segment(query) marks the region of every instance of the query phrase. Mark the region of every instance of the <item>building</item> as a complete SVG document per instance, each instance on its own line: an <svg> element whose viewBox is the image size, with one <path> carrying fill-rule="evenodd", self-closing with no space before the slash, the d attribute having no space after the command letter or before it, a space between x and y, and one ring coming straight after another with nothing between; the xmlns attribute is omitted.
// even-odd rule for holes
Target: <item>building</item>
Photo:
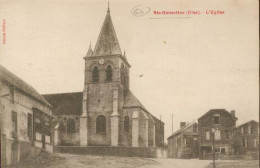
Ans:
<svg viewBox="0 0 260 168"><path fill-rule="evenodd" d="M121 52L120 46L116 35L110 14L110 9L108 8L106 16L94 50L90 46L88 52L84 58L85 62L85 80L83 92L54 94L42 95L54 107L53 114L57 116L58 125L55 132L56 138L55 144L60 145L100 146L109 146L152 147L159 147L164 145L164 123L152 115L140 102L129 89L129 77L130 65L126 58L126 54Z"/></svg>
<svg viewBox="0 0 260 168"><path fill-rule="evenodd" d="M224 109L214 109L210 110L198 119L199 143L199 155L200 159L207 159L212 156L213 150L212 151L213 145L213 134L214 132L215 153L220 154L226 155L231 153L231 148L230 137L232 130L236 127L236 123L237 119L235 116L235 111L233 111L229 112Z"/></svg>
<svg viewBox="0 0 260 168"><path fill-rule="evenodd" d="M175 132L169 137L167 138L168 142L168 157L171 158L196 158L199 156L198 145L198 124L195 122L188 123L186 126L186 122L181 122L180 125L180 129Z"/></svg>
<svg viewBox="0 0 260 168"><path fill-rule="evenodd" d="M235 155L239 154L243 154L258 153L259 149L259 123L253 120L252 120L238 126L233 130L232 135L232 143L231 141L232 149L232 154L236 154Z"/></svg>
<svg viewBox="0 0 260 168"><path fill-rule="evenodd" d="M1 161L2 165L9 165L17 163L25 157L31 155L35 155L42 149L52 153L52 131L51 127L52 123L52 106L33 88L28 84L6 69L0 65L0 96L1 140Z"/></svg>

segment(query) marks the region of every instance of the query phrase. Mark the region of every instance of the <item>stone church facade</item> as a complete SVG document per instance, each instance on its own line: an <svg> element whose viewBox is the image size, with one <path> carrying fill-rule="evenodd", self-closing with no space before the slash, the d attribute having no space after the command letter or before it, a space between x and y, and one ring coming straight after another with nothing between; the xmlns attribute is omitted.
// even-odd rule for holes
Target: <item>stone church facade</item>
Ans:
<svg viewBox="0 0 260 168"><path fill-rule="evenodd" d="M42 95L53 107L53 114L57 116L57 124L54 140L57 145L69 145L92 146L121 146L144 147L152 146L159 147L164 145L164 123L152 115L140 102L129 89L129 70L131 66L127 60L125 53L122 53L120 47L111 18L109 7L95 47L92 51L91 45L85 57L84 56L85 66L85 79L83 92L55 94Z"/></svg>

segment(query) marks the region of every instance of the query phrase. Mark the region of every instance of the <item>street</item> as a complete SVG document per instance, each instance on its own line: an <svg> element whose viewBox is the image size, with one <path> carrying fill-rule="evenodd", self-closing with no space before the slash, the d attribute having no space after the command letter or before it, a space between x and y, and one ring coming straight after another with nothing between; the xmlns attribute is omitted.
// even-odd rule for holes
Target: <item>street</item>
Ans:
<svg viewBox="0 0 260 168"><path fill-rule="evenodd" d="M137 168L135 167L142 168L201 168L212 168L212 161L208 160L188 159L169 159L171 158L164 159L150 158L128 157L102 156L82 155L56 153L49 156L40 157L36 160L32 159L17 166L15 168L19 167L20 168L47 168L45 167L54 168ZM259 160L250 160L246 161L240 160L231 161L223 160L219 160L215 162L217 168L247 168L245 167L252 168L259 168Z"/></svg>

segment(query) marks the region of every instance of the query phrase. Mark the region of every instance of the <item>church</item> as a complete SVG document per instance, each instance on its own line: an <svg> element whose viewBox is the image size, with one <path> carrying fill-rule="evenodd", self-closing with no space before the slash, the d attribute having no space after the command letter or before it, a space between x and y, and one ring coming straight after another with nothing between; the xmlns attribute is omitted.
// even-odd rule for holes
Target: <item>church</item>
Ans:
<svg viewBox="0 0 260 168"><path fill-rule="evenodd" d="M130 90L129 85L129 76L130 66L125 54L121 50L112 21L109 7L108 7L105 19L96 44L94 50L90 47L84 59L85 63L85 71L84 75L85 79L83 92L52 94L41 95L53 106L53 115L57 117L55 119L56 125L54 135L54 144L60 146L116 146L139 147L162 147L164 144L164 123L152 115L139 101Z"/></svg>

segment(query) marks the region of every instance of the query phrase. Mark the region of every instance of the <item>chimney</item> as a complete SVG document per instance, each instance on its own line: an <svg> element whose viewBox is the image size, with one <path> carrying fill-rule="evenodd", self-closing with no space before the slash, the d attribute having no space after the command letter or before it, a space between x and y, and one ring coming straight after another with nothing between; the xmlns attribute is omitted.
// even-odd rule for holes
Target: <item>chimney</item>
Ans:
<svg viewBox="0 0 260 168"><path fill-rule="evenodd" d="M180 122L180 128L181 128L186 125L186 122Z"/></svg>
<svg viewBox="0 0 260 168"><path fill-rule="evenodd" d="M233 111L230 111L231 116L235 117L235 110L231 110Z"/></svg>

